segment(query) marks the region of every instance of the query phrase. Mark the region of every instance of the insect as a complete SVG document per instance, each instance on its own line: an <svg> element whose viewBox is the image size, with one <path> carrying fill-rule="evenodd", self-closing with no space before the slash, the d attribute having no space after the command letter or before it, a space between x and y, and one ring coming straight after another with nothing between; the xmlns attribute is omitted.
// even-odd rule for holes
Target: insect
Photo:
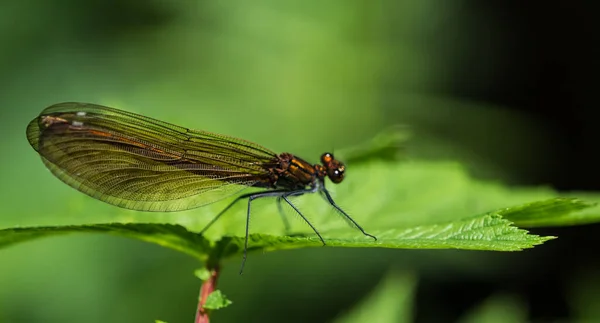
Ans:
<svg viewBox="0 0 600 323"><path fill-rule="evenodd" d="M291 206L312 229L325 246L325 241L318 231L288 198L308 193L318 193L354 226L366 236L377 239L366 231L335 203L325 186L326 176L335 184L343 182L346 166L329 153L321 155L321 164L312 164L290 153L277 154L261 146L245 140L208 132L189 129L133 113L90 103L64 102L48 107L29 123L26 132L29 143L39 153L45 166L64 183L94 198L123 208L144 211L179 211L199 207L233 195L249 187L258 187L266 190L239 195L215 217L200 233L204 232L230 208L242 199L248 199L246 219L244 250L240 274L243 270L247 256L250 215L252 200L275 196L280 210L282 201Z"/></svg>

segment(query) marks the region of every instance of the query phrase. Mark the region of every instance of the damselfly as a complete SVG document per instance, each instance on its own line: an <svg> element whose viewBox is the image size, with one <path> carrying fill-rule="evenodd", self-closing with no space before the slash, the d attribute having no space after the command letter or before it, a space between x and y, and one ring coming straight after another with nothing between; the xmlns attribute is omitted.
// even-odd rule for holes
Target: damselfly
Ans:
<svg viewBox="0 0 600 323"><path fill-rule="evenodd" d="M288 198L308 193L320 193L340 214L365 235L376 240L375 236L368 233L335 203L325 186L326 176L334 183L341 183L345 175L345 166L330 153L321 155L321 164L312 164L290 153L277 154L261 146L248 141L214 133L192 130L133 113L88 103L65 102L53 105L42 111L40 115L29 123L26 133L30 144L40 155L47 168L63 182L96 199L124 208L143 211L178 211L199 207L233 195L248 187L258 187L266 190L239 195L212 220L201 232L202 234L233 205L243 199L248 198L242 271L247 257L250 212L252 201L263 197L276 197L278 205L283 201L290 205L312 229L325 246L325 241L319 232Z"/></svg>

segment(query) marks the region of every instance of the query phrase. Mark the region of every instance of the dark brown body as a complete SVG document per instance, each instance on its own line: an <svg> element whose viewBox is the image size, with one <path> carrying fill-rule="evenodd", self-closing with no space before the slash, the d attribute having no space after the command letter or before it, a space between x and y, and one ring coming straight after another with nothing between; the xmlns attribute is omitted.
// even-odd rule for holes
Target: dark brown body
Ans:
<svg viewBox="0 0 600 323"><path fill-rule="evenodd" d="M322 180L325 174L319 172L317 168L306 161L289 153L283 153L278 156L278 167L267 169L269 173L269 182L259 182L254 186L269 188L296 190L305 189L308 187L314 187L318 179Z"/></svg>

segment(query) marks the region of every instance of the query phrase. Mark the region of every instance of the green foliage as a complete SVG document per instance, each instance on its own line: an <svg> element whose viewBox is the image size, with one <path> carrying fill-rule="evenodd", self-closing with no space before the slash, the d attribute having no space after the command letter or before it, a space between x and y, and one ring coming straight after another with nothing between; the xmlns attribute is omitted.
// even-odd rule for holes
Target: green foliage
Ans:
<svg viewBox="0 0 600 323"><path fill-rule="evenodd" d="M208 296L205 304L204 304L203 308L210 310L216 310L224 308L232 304L232 301L227 298L220 290L215 290Z"/></svg>
<svg viewBox="0 0 600 323"><path fill-rule="evenodd" d="M516 251L535 246L553 238L533 235L513 225L532 226L575 224L599 221L600 212L589 212L582 215L581 211L591 209L596 205L571 198L556 198L552 191L543 189L508 189L496 184L482 182L472 179L456 164L435 162L398 162L398 147L406 137L403 132L394 129L376 137L369 149L368 145L340 152L355 163L346 182L335 187L338 203L348 210L368 232L378 237L377 242L364 236L339 218L335 221L331 208L314 194L302 198L313 202L308 205L298 204L324 236L328 247L365 247L419 249L454 249L504 251ZM120 223L117 215L111 223L20 227L0 230L0 247L41 237L80 232L93 232L114 234L154 243L186 253L204 261L218 261L242 253L244 242L244 220L226 215L204 236L197 233L211 218L196 215L191 211L172 217L160 216L168 214L127 211L129 223ZM254 207L253 220L248 245L251 251L267 251L322 246L321 242L304 223L291 234L283 233L283 225L278 221L255 220L266 215L278 219L278 211L271 202L267 207ZM216 203L199 209L216 214L223 204ZM239 203L231 213L245 214L246 205ZM100 215L96 222L101 222L104 217ZM98 202L86 197L89 203ZM323 215L315 221L314 215Z"/></svg>
<svg viewBox="0 0 600 323"><path fill-rule="evenodd" d="M159 224L128 224L113 223L107 224L76 226L38 227L5 229L0 231L0 248L17 243L38 238L74 233L84 232L91 233L105 233L134 238L144 241L154 243L180 251L200 258L210 249L208 241L201 236L190 232L178 225Z"/></svg>
<svg viewBox="0 0 600 323"><path fill-rule="evenodd" d="M414 322L413 305L418 278L415 274L406 272L390 271L382 280L363 300L349 311L341 314L336 318L335 323L349 323L373 321L384 323ZM520 299L511 295L499 294L494 294L460 318L459 322L467 323L472 322L484 322L488 323L503 322L526 322L527 314L526 308Z"/></svg>
<svg viewBox="0 0 600 323"><path fill-rule="evenodd" d="M244 203L224 216L202 239L189 232L198 232L221 207L222 203L178 214L132 212L107 205L76 192L51 176L27 144L23 133L25 124L46 105L62 100L78 99L112 105L186 126L249 138L277 151L288 150L314 160L323 149L335 148L334 153L349 164L347 181L329 189L336 190L336 201L370 232L394 228L399 230L459 222L476 215L500 216L522 227L530 224L509 214L488 212L558 197L552 189L511 187L472 179L464 167L480 169L488 162L513 173L552 169L545 161L554 156L546 147L555 140L539 120L527 120L511 110L474 100L465 101L435 94L453 92L440 81L464 62L465 53L473 52L472 45L491 55L486 68L477 69L484 79L494 71L496 46L479 46L479 38L489 36L474 27L484 18L453 2L379 2L366 6L364 2L288 2L276 1L242 2L162 2L153 10L150 2L123 2L122 9L100 15L86 2L12 2L0 11L6 26L22 21L19 28L3 28L4 96L3 132L1 169L2 213L0 223L2 247L34 238L74 232L94 232L123 235L166 245L197 257L203 257L222 240L242 237L245 218ZM80 322L113 321L141 322L149 303L131 301L152 296L151 290L177 290L178 295L187 295L177 282L183 275L168 275L154 248L137 249L137 245L109 239L99 241L84 238L38 243L3 251L0 261L2 282L0 321L31 320L42 317L44 322ZM369 143L345 155L336 148L355 141L389 123L401 121L418 130L416 149L431 158L447 156L464 162L394 161L395 150ZM232 297L236 289L244 289L245 303L254 313L265 304L264 283L284 269L266 267L270 259L295 259L289 267L312 262L315 252L275 256L257 265L252 278L226 289ZM291 305L281 306L279 313L296 307L295 299L308 299L327 304L338 295L326 295L327 273L319 272L319 277L305 275L291 283L272 286L268 294L288 295ZM345 226L322 200L304 196L296 201L329 241L343 231L363 242L361 234ZM250 231L260 237L285 237L276 208L267 201L254 207ZM598 222L598 208L554 214L555 226ZM349 280L358 279L384 263L379 261L357 263ZM294 234L312 234L302 221L295 221ZM153 309L168 307L161 291ZM581 295L595 315L597 307L589 295ZM543 213L535 225L553 225ZM426 260L443 273L448 270L433 259ZM290 286L314 284L303 293ZM185 317L191 313L172 306L172 311ZM480 253L471 253L462 257L478 261ZM229 321L243 321L248 312L240 310L240 317ZM444 26L444 33L432 33L436 26ZM192 265L178 262L184 273ZM503 32L492 24L489 33ZM53 291L51 299L39 291ZM273 318L274 309L262 317ZM136 279L122 279L132 272ZM581 281L582 288L590 286L589 281ZM181 304L169 296L168 303ZM69 44L82 45L71 51Z"/></svg>
<svg viewBox="0 0 600 323"><path fill-rule="evenodd" d="M416 276L408 273L390 272L360 304L347 313L344 313L335 320L335 323L355 323L372 321L376 318L377 322L385 323L390 322L398 323L405 322L412 322L412 307L414 294L417 281Z"/></svg>
<svg viewBox="0 0 600 323"><path fill-rule="evenodd" d="M590 203L574 198L564 198L545 201L540 201L527 204L520 207L516 207L508 209L502 214L507 218L515 222L516 225L524 227L560 226L564 226L597 222L599 220L600 212L592 212L590 213L578 212L595 207L597 203Z"/></svg>
<svg viewBox="0 0 600 323"><path fill-rule="evenodd" d="M194 275L198 278L203 281L205 281L209 279L211 275L210 271L205 267L201 268L200 268L194 271Z"/></svg>
<svg viewBox="0 0 600 323"><path fill-rule="evenodd" d="M373 138L372 139L354 147L347 148L335 153L336 157L350 164L356 164L369 161L375 159L394 161L407 157L403 150L404 148L404 144L410 139L411 135L410 131L408 127L394 126L382 131Z"/></svg>
<svg viewBox="0 0 600 323"><path fill-rule="evenodd" d="M550 217L558 217L581 209L582 204L569 199L555 199L505 209L466 219L436 224L387 229L373 232L379 239L375 241L349 230L341 230L329 231L330 235L326 240L327 246L338 247L366 247L424 249L445 249L449 248L477 250L516 251L532 247L553 238L532 235L514 226L501 216L506 215L518 218L527 218L531 213L533 218L541 210L546 210ZM0 247L32 239L61 234L80 232L101 232L125 236L159 244L191 255L203 260L210 258L217 260L240 253L244 243L244 236L226 236L216 241L209 241L204 237L194 233L179 225L161 224L130 224L113 223L97 225L15 228L0 230ZM249 238L249 249L269 251L307 247L318 247L322 244L316 237L300 236L280 236L264 234L252 234Z"/></svg>
<svg viewBox="0 0 600 323"><path fill-rule="evenodd" d="M485 300L478 306L472 310L464 317L460 319L460 323L493 323L512 322L516 323L523 322L527 322L527 312L525 304L517 297L511 295L499 294L495 294Z"/></svg>
<svg viewBox="0 0 600 323"><path fill-rule="evenodd" d="M554 238L530 234L517 226L572 225L600 221L600 214L594 204L574 198L560 197L551 190L543 188L508 188L498 184L473 179L458 163L402 160L399 148L407 137L406 133L397 129L392 129L375 138L372 143L335 153L348 161L349 175L342 185L328 185L338 203L345 209L370 233L378 237L377 241L363 235L343 221L316 193L293 200L322 234L328 247L419 249L453 249L499 251L517 251L533 247ZM70 203L75 206L57 213L56 225L35 225L24 227L9 227L0 230L0 247L44 237L84 232L113 234L153 243L185 253L207 263L218 263L227 258L240 255L244 246L244 221L247 205L239 202L204 235L198 233L229 200L225 200L199 209L175 213L141 212L120 209L72 192L80 202ZM249 251L270 251L323 246L305 222L297 221L290 232L285 232L283 223L264 218L279 219L280 213L273 203L254 203L248 245ZM219 291L215 291L209 297L204 308L213 310L226 307L232 303ZM69 223L65 219L82 213L86 223ZM208 273L204 269L194 272L199 279L206 280ZM82 211L95 202L89 209L106 211L87 214ZM391 316L402 314L386 313Z"/></svg>

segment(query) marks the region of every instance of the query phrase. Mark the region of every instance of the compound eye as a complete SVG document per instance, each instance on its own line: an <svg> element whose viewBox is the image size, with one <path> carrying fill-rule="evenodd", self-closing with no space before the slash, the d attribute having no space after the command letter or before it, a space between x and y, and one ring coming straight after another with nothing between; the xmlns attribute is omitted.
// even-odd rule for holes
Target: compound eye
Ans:
<svg viewBox="0 0 600 323"><path fill-rule="evenodd" d="M321 163L325 165L326 165L332 162L334 159L333 155L330 153L324 153L321 157Z"/></svg>
<svg viewBox="0 0 600 323"><path fill-rule="evenodd" d="M337 168L333 169L330 169L328 173L328 176L332 182L337 184L338 183L342 182L344 178L345 167L342 165Z"/></svg>

